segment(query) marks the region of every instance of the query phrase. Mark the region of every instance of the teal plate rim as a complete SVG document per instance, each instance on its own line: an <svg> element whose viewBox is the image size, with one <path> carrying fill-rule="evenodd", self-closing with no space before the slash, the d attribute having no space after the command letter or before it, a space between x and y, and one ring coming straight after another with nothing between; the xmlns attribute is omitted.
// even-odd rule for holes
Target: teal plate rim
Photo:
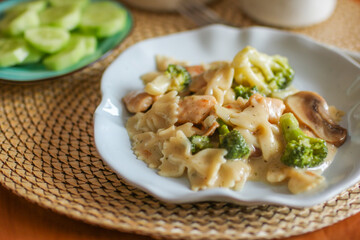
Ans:
<svg viewBox="0 0 360 240"><path fill-rule="evenodd" d="M41 63L13 66L15 67L0 68L0 82L18 83L27 82L29 83L44 80L48 80L57 78L74 73L83 69L108 56L130 33L134 25L134 21L131 12L122 4L117 1L109 0L116 3L122 7L127 12L125 27L121 31L116 34L112 36L98 41L98 46L96 52L84 58L80 61L74 65L70 67L60 71L54 71L46 69ZM10 0L6 1L0 2L0 18L5 10L21 2L26 2L30 0ZM100 0L93 0L90 2L95 2Z"/></svg>

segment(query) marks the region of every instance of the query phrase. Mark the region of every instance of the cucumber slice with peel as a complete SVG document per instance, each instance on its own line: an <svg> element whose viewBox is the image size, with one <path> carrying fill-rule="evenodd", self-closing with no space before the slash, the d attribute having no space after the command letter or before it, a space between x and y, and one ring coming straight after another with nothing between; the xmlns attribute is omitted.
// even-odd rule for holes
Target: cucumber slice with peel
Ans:
<svg viewBox="0 0 360 240"><path fill-rule="evenodd" d="M12 36L16 36L20 35L26 30L30 28L36 27L39 25L40 21L37 12L29 10L23 10L19 11L15 11L7 13L5 16L0 22L0 31L5 35Z"/></svg>
<svg viewBox="0 0 360 240"><path fill-rule="evenodd" d="M86 6L89 2L89 0L51 0L49 1L52 6L60 6L71 5L82 8Z"/></svg>
<svg viewBox="0 0 360 240"><path fill-rule="evenodd" d="M27 57L20 63L21 65L37 63L40 62L44 55L44 53L32 47L28 44L27 45L28 53L29 53Z"/></svg>
<svg viewBox="0 0 360 240"><path fill-rule="evenodd" d="M29 54L29 53L26 42L22 39L14 39L8 38L10 39L0 39L0 67L8 67L16 65L23 62Z"/></svg>
<svg viewBox="0 0 360 240"><path fill-rule="evenodd" d="M54 53L58 51L66 45L69 40L70 36L69 32L65 30L60 28L50 27L40 27L38 28L30 29L25 32L25 39L35 48L46 53Z"/></svg>
<svg viewBox="0 0 360 240"><path fill-rule="evenodd" d="M98 2L92 3L84 9L83 15L79 26L82 31L89 34L92 34L100 38L108 37L122 30L125 25L126 21L126 11L117 4L112 2L105 1Z"/></svg>
<svg viewBox="0 0 360 240"><path fill-rule="evenodd" d="M86 47L86 56L95 53L95 52L97 48L97 41L96 37L92 36L87 36L85 37L84 38L84 39Z"/></svg>
<svg viewBox="0 0 360 240"><path fill-rule="evenodd" d="M20 3L17 4L10 8L6 10L6 13L17 12L23 11L25 10L29 10L37 12L39 12L45 9L47 5L47 1L43 0L38 0L36 1L31 1Z"/></svg>
<svg viewBox="0 0 360 240"><path fill-rule="evenodd" d="M49 69L58 71L61 70L65 69L75 64L81 60L86 54L86 43L83 38L75 36L72 36L67 44L64 49L57 53L53 55L47 57L43 60L43 64Z"/></svg>
<svg viewBox="0 0 360 240"><path fill-rule="evenodd" d="M81 15L81 10L77 7L70 5L64 5L66 6L51 7L41 12L39 16L40 16L40 21L41 25L46 25L63 28L69 30L71 30L75 28L79 24Z"/></svg>
<svg viewBox="0 0 360 240"><path fill-rule="evenodd" d="M80 38L85 42L86 50L86 56L95 53L95 52L97 48L97 40L95 36L90 35L86 35L82 34L74 33L73 36Z"/></svg>

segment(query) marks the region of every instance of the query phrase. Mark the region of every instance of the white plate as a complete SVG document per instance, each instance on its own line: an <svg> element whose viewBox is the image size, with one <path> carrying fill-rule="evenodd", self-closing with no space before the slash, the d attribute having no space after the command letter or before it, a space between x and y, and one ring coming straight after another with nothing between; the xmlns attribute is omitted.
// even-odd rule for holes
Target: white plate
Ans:
<svg viewBox="0 0 360 240"><path fill-rule="evenodd" d="M256 27L244 29L239 29L218 25L213 25L201 29L150 39L134 45L121 54L109 67L103 75L101 87L103 98L95 113L95 143L100 154L112 169L128 182L164 201L176 203L194 202L207 200L233 202L244 205L267 204L285 205L297 207L305 207L324 202L360 180L360 65L343 54L334 51L302 36L267 28ZM191 191L188 181L184 178L170 178L159 176L156 171L147 167L145 163L137 159L133 153L125 125L129 115L120 100L131 90L144 89L139 76L155 69L155 55L160 54L170 56L180 60L188 60L194 64L219 60L232 60L235 54L247 45L250 45L267 54L279 54L287 57L295 71L294 85L299 89L316 91L328 101L329 105L333 105L346 112L341 125L349 129L349 136L345 144L340 148L334 161L324 174L327 180L327 186L319 192L294 195L289 192L286 186L272 186L264 183L248 181L240 192L227 189L213 189L197 192Z"/></svg>

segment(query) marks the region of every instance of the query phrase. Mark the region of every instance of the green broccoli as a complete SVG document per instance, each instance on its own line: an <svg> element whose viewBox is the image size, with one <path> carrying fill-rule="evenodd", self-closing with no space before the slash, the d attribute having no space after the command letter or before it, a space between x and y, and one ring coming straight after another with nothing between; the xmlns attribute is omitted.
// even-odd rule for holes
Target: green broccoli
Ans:
<svg viewBox="0 0 360 240"><path fill-rule="evenodd" d="M165 74L170 80L171 78L171 82L169 87L168 90L174 90L179 92L183 90L191 81L191 77L188 71L183 67L179 65L169 64L166 71L165 70Z"/></svg>
<svg viewBox="0 0 360 240"><path fill-rule="evenodd" d="M245 157L245 158L249 156L250 150L244 138L239 131L235 130L234 129L230 130L228 125L220 118L218 118L217 121L219 123L219 127L217 129L219 137L219 146L220 148L224 148L229 152L225 156L226 159L235 159Z"/></svg>
<svg viewBox="0 0 360 240"><path fill-rule="evenodd" d="M212 146L212 145L208 136L192 135L189 139L191 143L191 152L194 154L202 150L207 148L211 148Z"/></svg>
<svg viewBox="0 0 360 240"><path fill-rule="evenodd" d="M281 116L280 121L280 127L286 142L285 150L280 160L286 165L294 167L303 168L314 167L319 165L323 162L327 155L328 151L325 141L321 139L317 138L313 138L308 136L300 129L298 121L292 113L286 113Z"/></svg>
<svg viewBox="0 0 360 240"><path fill-rule="evenodd" d="M220 148L224 148L229 152L225 156L226 159L235 159L249 156L250 150L244 138L239 131L235 130L232 130L225 135L224 135L221 141L220 142Z"/></svg>
<svg viewBox="0 0 360 240"><path fill-rule="evenodd" d="M259 93L258 88L256 86L250 87L246 87L242 85L239 85L233 88L233 89L235 93L235 98L242 97L244 99L249 99L251 96L252 95L256 93Z"/></svg>
<svg viewBox="0 0 360 240"><path fill-rule="evenodd" d="M219 127L217 129L219 136L219 143L221 144L223 140L223 139L225 136L226 135L230 132L228 125L220 118L218 118L217 121L219 123Z"/></svg>
<svg viewBox="0 0 360 240"><path fill-rule="evenodd" d="M267 55L263 53L258 52L254 47L247 46L237 54L233 60L232 64L235 70L235 83L247 86L257 86L258 90L268 95L273 92L278 91L284 89L289 86L293 79L294 75L294 71L290 66L288 62L287 58L278 55L272 56Z"/></svg>
<svg viewBox="0 0 360 240"><path fill-rule="evenodd" d="M272 57L274 63L272 70L273 70L273 74L274 76L268 79L267 78L267 83L272 92L284 89L288 87L292 81L294 77L294 72L292 68L290 67L286 58L277 55Z"/></svg>

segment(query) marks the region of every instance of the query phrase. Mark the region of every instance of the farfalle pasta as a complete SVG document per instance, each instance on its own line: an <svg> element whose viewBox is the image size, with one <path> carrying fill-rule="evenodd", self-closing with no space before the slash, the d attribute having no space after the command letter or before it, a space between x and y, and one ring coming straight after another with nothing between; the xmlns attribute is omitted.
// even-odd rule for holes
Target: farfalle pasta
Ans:
<svg viewBox="0 0 360 240"><path fill-rule="evenodd" d="M192 66L187 62L163 56L156 56L157 69L140 77L144 84L144 90L130 93L123 98L126 108L135 115L128 119L126 125L135 155L164 177L187 177L193 191L219 187L240 190L248 180L265 182L269 184L286 184L292 194L319 189L325 182L325 178L320 174L329 166L335 155L337 149L346 141L347 131L337 124L340 111L333 107L330 112L326 101L317 93L297 90L291 86L295 74L286 58L278 55L269 56L249 46L235 55L233 61L221 61Z"/></svg>

